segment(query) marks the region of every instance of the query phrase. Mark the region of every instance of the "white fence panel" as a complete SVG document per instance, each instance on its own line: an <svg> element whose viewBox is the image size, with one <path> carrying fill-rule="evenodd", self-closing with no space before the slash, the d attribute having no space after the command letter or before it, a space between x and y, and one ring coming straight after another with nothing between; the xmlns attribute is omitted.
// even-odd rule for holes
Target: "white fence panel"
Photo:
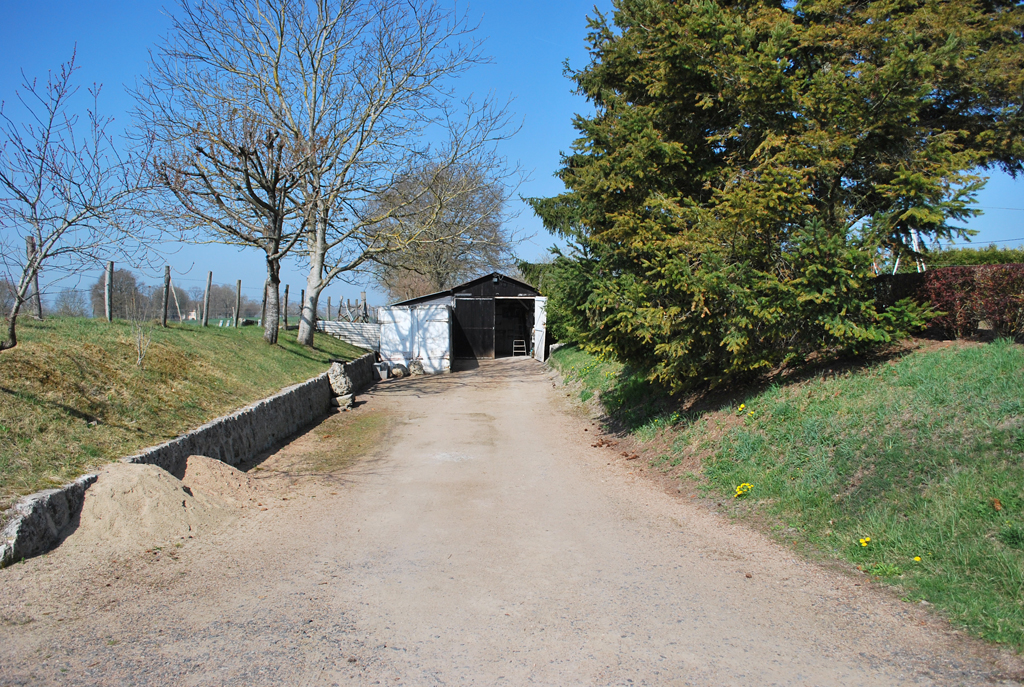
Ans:
<svg viewBox="0 0 1024 687"><path fill-rule="evenodd" d="M341 321L331 321L317 320L317 326L318 330L362 348L375 351L379 350L380 342L381 328L379 324L345 322Z"/></svg>

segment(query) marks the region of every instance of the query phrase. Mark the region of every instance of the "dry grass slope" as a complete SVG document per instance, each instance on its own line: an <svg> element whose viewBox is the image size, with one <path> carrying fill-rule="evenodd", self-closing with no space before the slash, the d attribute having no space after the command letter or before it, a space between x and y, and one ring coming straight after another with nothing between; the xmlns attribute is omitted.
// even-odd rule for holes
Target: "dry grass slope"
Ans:
<svg viewBox="0 0 1024 687"><path fill-rule="evenodd" d="M314 351L298 345L290 334L282 334L279 346L270 347L263 343L260 328L202 328L184 325L152 329L152 342L140 369L130 324L74 318L51 318L39 323L27 319L19 324L19 346L0 355L0 512L10 506L18 496L59 485L99 465L169 439L203 423L326 371L330 358L352 359L365 351L327 336L318 336Z"/></svg>

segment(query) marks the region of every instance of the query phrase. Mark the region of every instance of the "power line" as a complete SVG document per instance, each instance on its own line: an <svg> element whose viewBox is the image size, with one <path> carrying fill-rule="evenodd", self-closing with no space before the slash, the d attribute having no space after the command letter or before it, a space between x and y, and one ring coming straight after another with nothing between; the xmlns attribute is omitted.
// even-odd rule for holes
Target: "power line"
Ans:
<svg viewBox="0 0 1024 687"><path fill-rule="evenodd" d="M946 246L981 246L983 243L988 244L1020 242L1024 242L1024 238L1015 238L1013 239L997 240L982 242L975 242L953 243L946 244Z"/></svg>

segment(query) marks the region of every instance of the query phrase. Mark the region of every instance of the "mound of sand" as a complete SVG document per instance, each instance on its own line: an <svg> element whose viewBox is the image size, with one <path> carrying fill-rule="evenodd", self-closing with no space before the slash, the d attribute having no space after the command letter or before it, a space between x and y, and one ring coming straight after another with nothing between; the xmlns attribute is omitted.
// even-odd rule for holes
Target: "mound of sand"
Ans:
<svg viewBox="0 0 1024 687"><path fill-rule="evenodd" d="M151 465L120 463L112 465L100 473L96 482L86 492L78 527L66 541L71 548L102 546L122 549L156 546L192 535L220 530L236 520L242 507L254 503L254 490L246 474L218 461L202 456L191 456L188 460L184 480L179 480L161 468Z"/></svg>
<svg viewBox="0 0 1024 687"><path fill-rule="evenodd" d="M256 503L256 488L248 474L215 459L199 455L192 455L187 460L186 469L181 481L194 493L200 493L216 497L235 505L242 507Z"/></svg>

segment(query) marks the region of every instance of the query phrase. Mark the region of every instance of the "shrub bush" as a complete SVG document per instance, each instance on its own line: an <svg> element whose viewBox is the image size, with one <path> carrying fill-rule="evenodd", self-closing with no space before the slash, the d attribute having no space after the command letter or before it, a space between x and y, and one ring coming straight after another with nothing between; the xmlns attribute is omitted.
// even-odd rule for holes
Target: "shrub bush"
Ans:
<svg viewBox="0 0 1024 687"><path fill-rule="evenodd" d="M995 265L1014 264L1024 262L1024 245L1015 249L1009 248L998 248L995 243L983 248L961 248L941 250L928 253L924 259L930 269L952 266L977 265ZM914 264L912 260L906 262L910 265Z"/></svg>
<svg viewBox="0 0 1024 687"><path fill-rule="evenodd" d="M976 267L957 266L933 270L923 273L923 279L918 294L919 300L930 302L938 310L944 313L933 320L932 324L950 337L961 338L975 333L980 320L978 313L975 274Z"/></svg>
<svg viewBox="0 0 1024 687"><path fill-rule="evenodd" d="M1019 338L1024 337L1024 264L1010 264L1006 265L980 266L976 270L976 290L977 306L982 319L987 320L998 335Z"/></svg>
<svg viewBox="0 0 1024 687"><path fill-rule="evenodd" d="M875 284L875 293L880 305L886 306L900 298L911 295L920 303L930 302L933 307L943 313L931 322L947 337L960 338L975 334L981 321L987 321L997 335L1021 339L1024 335L1024 264L958 266L935 269L924 273L878 277Z"/></svg>

